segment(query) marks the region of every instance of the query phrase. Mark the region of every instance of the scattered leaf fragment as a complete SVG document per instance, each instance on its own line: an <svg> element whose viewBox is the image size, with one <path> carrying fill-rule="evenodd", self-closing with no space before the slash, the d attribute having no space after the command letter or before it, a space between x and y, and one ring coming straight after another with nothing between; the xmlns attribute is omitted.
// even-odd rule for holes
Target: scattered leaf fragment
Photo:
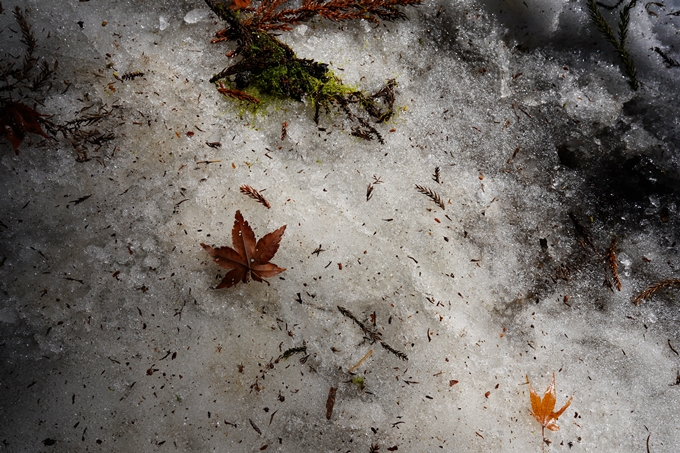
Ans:
<svg viewBox="0 0 680 453"><path fill-rule="evenodd" d="M327 421L331 419L336 397L337 388L331 387L329 390L328 396L326 404L326 415Z"/></svg>
<svg viewBox="0 0 680 453"><path fill-rule="evenodd" d="M216 289L232 287L240 281L247 283L251 277L258 282L266 282L265 278L274 276L286 270L269 262L274 256L278 250L280 241L286 229L286 225L262 237L259 241L255 242L255 235L248 222L243 219L241 213L237 210L232 231L232 240L234 248L226 246L215 248L202 243L200 244L217 263L222 267L229 270Z"/></svg>
<svg viewBox="0 0 680 453"><path fill-rule="evenodd" d="M251 420L253 419L249 419L251 426L259 435L262 435L262 433L258 426Z"/></svg>

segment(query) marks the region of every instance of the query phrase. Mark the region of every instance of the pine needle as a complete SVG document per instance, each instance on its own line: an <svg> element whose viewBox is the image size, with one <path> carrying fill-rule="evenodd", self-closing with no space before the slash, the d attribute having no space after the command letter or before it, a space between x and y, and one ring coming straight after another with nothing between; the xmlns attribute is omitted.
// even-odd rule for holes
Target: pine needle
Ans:
<svg viewBox="0 0 680 453"><path fill-rule="evenodd" d="M369 350L367 354L365 354L363 358L358 361L355 365L350 368L348 372L351 373L352 373L367 359L371 356L374 351L373 352L373 349Z"/></svg>
<svg viewBox="0 0 680 453"><path fill-rule="evenodd" d="M642 301L651 297L657 292L662 289L673 287L677 286L680 287L680 278L674 278L660 281L655 283L648 287L634 298L632 301L635 305L639 305Z"/></svg>
<svg viewBox="0 0 680 453"><path fill-rule="evenodd" d="M248 185L241 185L240 188L240 192L248 196L269 209L271 206L269 202L265 198L265 197L256 190Z"/></svg>
<svg viewBox="0 0 680 453"><path fill-rule="evenodd" d="M428 188L416 184L415 186L416 190L430 198L433 202L440 206L444 211L445 209L445 205L444 203L438 194L434 191Z"/></svg>

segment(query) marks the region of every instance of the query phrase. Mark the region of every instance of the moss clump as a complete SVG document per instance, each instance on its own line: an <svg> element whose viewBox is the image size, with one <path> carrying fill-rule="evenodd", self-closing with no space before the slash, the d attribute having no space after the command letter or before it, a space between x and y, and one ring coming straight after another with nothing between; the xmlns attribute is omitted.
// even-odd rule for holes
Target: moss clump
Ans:
<svg viewBox="0 0 680 453"><path fill-rule="evenodd" d="M291 48L271 34L270 30L288 30L289 25L306 18L309 12L305 10L275 10L281 2L274 4L263 1L259 8L250 8L250 1L240 1L238 9L232 9L219 0L205 0L213 11L230 26L219 32L213 42L234 41L238 44L230 56L241 56L240 60L212 77L211 82L216 83L220 92L252 107L255 113L262 105L272 101L291 100L306 102L314 108L314 122L319 123L320 111L329 114L333 111L341 112L352 124L351 134L367 140L375 138L383 143L382 137L374 125L389 120L394 114L394 88L397 82L390 80L377 92L371 94L345 84L323 63L297 57ZM395 9L399 4L417 4L418 0L400 0L396 2L374 2L370 5L388 18L401 18L401 13ZM326 9L339 8L340 4L323 4ZM298 15L293 19L286 19L294 13ZM349 3L342 8L350 8Z"/></svg>

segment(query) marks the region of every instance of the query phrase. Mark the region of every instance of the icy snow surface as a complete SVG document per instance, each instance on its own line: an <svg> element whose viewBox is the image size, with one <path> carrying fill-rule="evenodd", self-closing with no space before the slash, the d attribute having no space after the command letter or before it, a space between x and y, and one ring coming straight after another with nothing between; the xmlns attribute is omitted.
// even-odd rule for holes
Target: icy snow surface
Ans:
<svg viewBox="0 0 680 453"><path fill-rule="evenodd" d="M242 116L234 102L223 98L207 80L227 65L232 43L209 44L221 25L201 1L19 1L35 31L39 56L60 62L52 87L38 108L55 122L72 120L84 106L107 106L114 112L98 126L116 134L114 141L90 149L88 162L76 162L73 144L29 134L17 157L6 140L0 137L0 452L124 452L369 452L373 443L383 452L541 452L541 427L531 416L526 374L541 393L556 373L558 408L573 394L573 402L558 422L562 430L546 433L546 451L645 452L676 452L680 446L679 402L680 342L677 288L666 288L636 307L631 299L651 283L679 276L679 67L667 67L654 46L679 61L677 1L635 6L628 41L642 87L632 92L614 49L589 20L585 1L490 0L430 1L406 11L409 20L383 24L312 21L280 36L299 56L325 62L348 83L373 91L395 77L398 115L388 124L378 126L386 144L354 138L340 116L322 117L318 127L305 104L285 103L264 114ZM198 244L230 245L235 211L240 210L259 236L287 224L275 264L288 269L267 284L253 282L215 291L225 273ZM13 15L15 2L2 1L0 42L3 58L20 58L24 51ZM409 356L406 362L370 340L337 306L381 333L383 342ZM602 285L613 278L605 256L615 236L622 290ZM243 183L260 190L273 206L270 210L238 192ZM445 202L445 211L415 189L416 183L436 191ZM330 420L326 408L330 388L338 388ZM592 238L592 248L569 217L569 212ZM116 77L136 70L145 74L124 82ZM282 358L284 351L305 346L307 351ZM373 354L350 374L350 369L371 350ZM619 16L604 12L614 27ZM432 179L439 166L441 183Z"/></svg>

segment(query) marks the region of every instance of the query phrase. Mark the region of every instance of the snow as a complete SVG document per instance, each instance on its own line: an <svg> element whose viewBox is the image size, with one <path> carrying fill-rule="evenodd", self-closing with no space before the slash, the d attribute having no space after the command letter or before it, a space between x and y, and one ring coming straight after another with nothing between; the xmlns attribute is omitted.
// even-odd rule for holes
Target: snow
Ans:
<svg viewBox="0 0 680 453"><path fill-rule="evenodd" d="M38 55L59 62L53 88L37 108L58 123L73 119L84 106L109 106L113 113L96 127L114 132L115 139L79 163L71 143L29 135L16 156L7 141L0 138L0 385L0 451L210 451L369 452L372 444L404 451L541 451L541 428L531 415L526 375L541 393L556 373L558 407L575 395L545 451L646 451L675 452L680 441L676 412L680 397L678 288L662 290L636 307L630 300L650 284L678 276L678 67L666 67L655 46L677 60L678 2L634 8L628 42L642 87L632 92L614 49L588 19L586 2L545 1L540 9L528 1L432 1L406 11L409 20L383 24L312 21L280 37L301 56L327 63L345 82L372 91L395 77L397 117L379 128L386 144L353 138L340 116L322 116L318 127L309 106L285 102L253 117L222 97L207 80L228 65L229 43L209 44L220 23L198 0L80 2L27 0L2 4L0 41L3 53L23 54L12 12L16 4L26 9L38 41ZM225 273L199 245L230 245L235 211L239 209L259 237L285 224L287 229L273 262L287 270L269 281L214 290ZM407 362L364 338L364 332L336 307L342 306L369 327L372 313L383 341L408 356ZM622 291L602 286L610 271L604 256L616 236ZM238 192L244 183L262 192L272 205L270 210ZM436 191L445 202L445 211L415 189L416 183ZM597 253L578 234L569 213L592 235ZM372 349L374 353L354 371L365 379L363 391L348 371ZM325 418L329 388L338 388L332 418ZM307 351L284 359L283 352L304 345ZM121 77L136 70L145 74L129 81ZM374 184L372 199L366 200L367 184ZM438 166L442 183L432 180Z"/></svg>

